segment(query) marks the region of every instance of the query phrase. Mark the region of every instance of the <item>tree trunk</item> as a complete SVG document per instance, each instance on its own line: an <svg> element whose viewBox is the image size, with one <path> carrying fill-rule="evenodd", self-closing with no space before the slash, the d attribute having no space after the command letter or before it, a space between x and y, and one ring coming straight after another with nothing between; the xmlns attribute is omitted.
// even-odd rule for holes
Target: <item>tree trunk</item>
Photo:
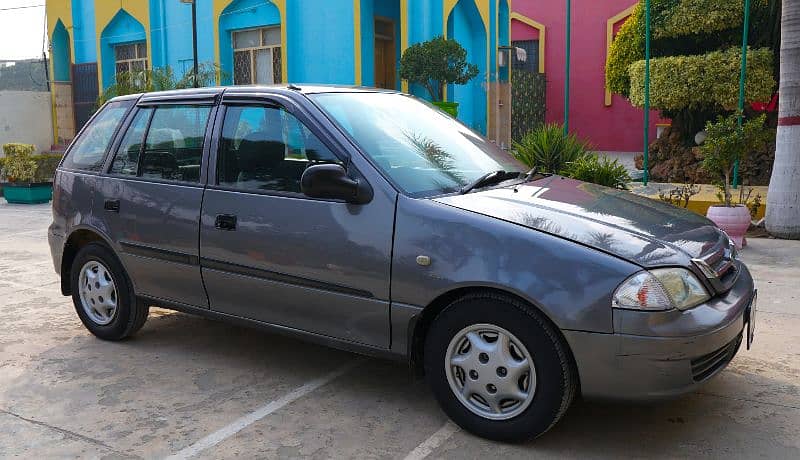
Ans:
<svg viewBox="0 0 800 460"><path fill-rule="evenodd" d="M800 239L800 0L784 0L782 8L781 31L781 51L779 101L779 117L776 142L776 155L767 198L766 221L766 229L777 238Z"/></svg>
<svg viewBox="0 0 800 460"><path fill-rule="evenodd" d="M723 199L724 203L723 204L727 207L731 207L732 203L731 183L730 181L731 173L732 173L730 169L726 169L724 173L724 187L723 191L724 195Z"/></svg>

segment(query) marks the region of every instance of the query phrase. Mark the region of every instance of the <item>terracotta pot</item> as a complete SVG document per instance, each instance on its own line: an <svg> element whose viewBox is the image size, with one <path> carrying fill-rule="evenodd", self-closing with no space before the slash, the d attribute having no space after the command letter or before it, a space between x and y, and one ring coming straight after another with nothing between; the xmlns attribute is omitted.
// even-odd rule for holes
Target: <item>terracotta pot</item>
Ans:
<svg viewBox="0 0 800 460"><path fill-rule="evenodd" d="M751 218L749 210L743 204L731 207L721 206L713 206L709 207L706 216L731 237L739 249L746 245L746 240L744 236L751 223Z"/></svg>

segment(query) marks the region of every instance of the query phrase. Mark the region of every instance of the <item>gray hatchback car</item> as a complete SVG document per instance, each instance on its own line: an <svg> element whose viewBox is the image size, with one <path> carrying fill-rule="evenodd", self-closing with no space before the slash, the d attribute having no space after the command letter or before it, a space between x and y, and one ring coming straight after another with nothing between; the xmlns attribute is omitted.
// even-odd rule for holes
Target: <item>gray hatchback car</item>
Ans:
<svg viewBox="0 0 800 460"><path fill-rule="evenodd" d="M430 105L404 94L363 88L293 86L213 88L119 97L102 107L71 144L55 175L52 223L48 236L63 295L71 295L83 325L102 340L121 340L143 327L150 304L259 327L359 353L405 360L426 377L445 412L463 428L490 439L516 441L539 436L556 423L576 396L649 400L689 392L724 369L744 341L749 348L755 321L755 284L727 235L701 216L626 192L527 170L505 152Z"/></svg>

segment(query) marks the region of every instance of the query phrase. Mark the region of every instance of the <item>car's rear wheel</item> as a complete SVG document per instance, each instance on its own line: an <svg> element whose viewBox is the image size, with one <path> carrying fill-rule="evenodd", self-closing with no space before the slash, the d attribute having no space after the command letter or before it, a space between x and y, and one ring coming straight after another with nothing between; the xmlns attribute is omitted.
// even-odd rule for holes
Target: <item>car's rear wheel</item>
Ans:
<svg viewBox="0 0 800 460"><path fill-rule="evenodd" d="M121 264L110 249L103 244L91 243L80 249L73 261L70 273L73 302L77 313L86 328L97 337L107 340L120 340L131 335L140 329L146 320L149 310L147 305L137 301L130 282Z"/></svg>
<svg viewBox="0 0 800 460"><path fill-rule="evenodd" d="M477 435L495 440L516 442L535 438L550 429L564 414L572 401L577 385L577 380L567 347L552 325L535 309L516 299L489 292L470 294L449 304L435 319L428 332L425 343L424 360L426 375L437 399L446 413L461 427Z"/></svg>

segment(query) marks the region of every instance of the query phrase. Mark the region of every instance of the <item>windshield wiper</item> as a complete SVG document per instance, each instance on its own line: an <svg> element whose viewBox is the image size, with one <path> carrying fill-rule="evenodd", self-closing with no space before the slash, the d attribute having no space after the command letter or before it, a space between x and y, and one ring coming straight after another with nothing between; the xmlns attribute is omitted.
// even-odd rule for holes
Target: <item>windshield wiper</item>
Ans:
<svg viewBox="0 0 800 460"><path fill-rule="evenodd" d="M532 177L536 175L538 171L538 166L535 166L526 173L524 177L523 183L526 182L531 181Z"/></svg>
<svg viewBox="0 0 800 460"><path fill-rule="evenodd" d="M504 170L497 170L495 171L489 172L481 176L470 183L464 186L460 190L460 194L464 194L468 193L474 189L477 188L499 183L507 179L508 173Z"/></svg>

